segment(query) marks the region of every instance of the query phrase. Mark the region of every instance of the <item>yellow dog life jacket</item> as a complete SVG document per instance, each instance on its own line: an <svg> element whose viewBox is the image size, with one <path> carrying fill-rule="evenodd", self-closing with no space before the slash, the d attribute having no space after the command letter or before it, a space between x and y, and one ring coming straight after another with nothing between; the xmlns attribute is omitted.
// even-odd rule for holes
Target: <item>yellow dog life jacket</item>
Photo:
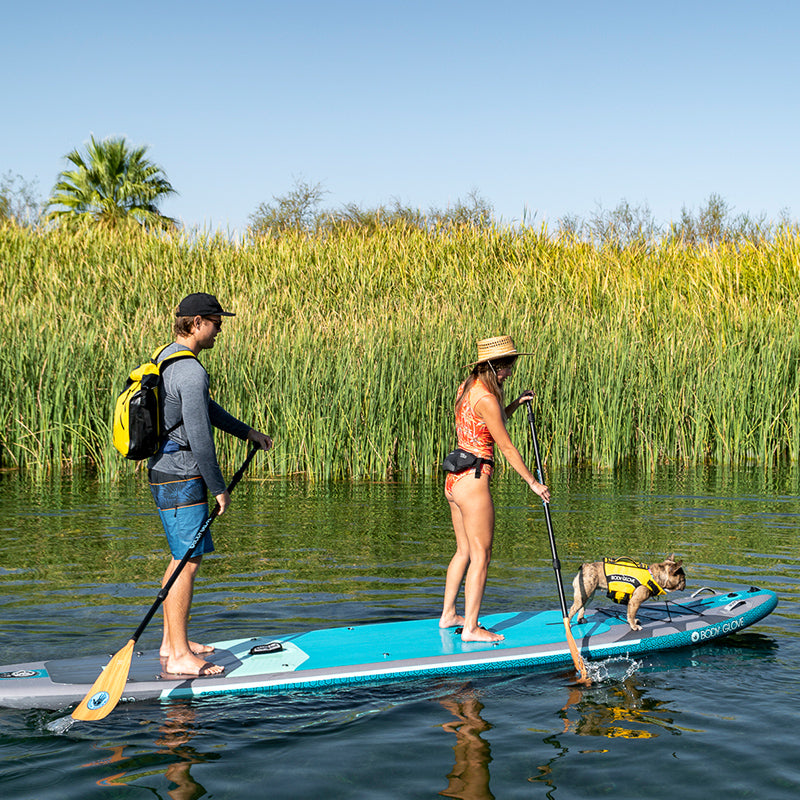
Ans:
<svg viewBox="0 0 800 800"><path fill-rule="evenodd" d="M627 557L617 559L604 558L604 570L607 582L608 597L617 603L627 604L635 589L642 585L646 585L655 597L666 592L656 582L645 564L638 563Z"/></svg>

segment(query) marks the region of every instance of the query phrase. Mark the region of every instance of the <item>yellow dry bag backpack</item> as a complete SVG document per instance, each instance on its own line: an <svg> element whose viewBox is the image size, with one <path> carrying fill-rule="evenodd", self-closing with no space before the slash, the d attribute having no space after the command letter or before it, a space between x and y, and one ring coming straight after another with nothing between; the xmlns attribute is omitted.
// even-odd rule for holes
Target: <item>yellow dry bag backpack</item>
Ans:
<svg viewBox="0 0 800 800"><path fill-rule="evenodd" d="M181 424L182 420L162 434L163 414L161 405L162 373L165 367L179 359L196 356L187 348L167 356L159 363L157 359L168 344L154 352L152 358L132 371L121 394L116 399L113 422L113 441L116 448L124 457L133 460L140 460L151 457L157 453L167 435Z"/></svg>

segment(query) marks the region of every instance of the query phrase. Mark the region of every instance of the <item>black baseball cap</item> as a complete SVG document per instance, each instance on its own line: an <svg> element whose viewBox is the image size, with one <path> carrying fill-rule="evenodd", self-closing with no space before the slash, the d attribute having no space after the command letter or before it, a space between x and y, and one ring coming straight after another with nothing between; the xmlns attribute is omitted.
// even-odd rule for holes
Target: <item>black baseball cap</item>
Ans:
<svg viewBox="0 0 800 800"><path fill-rule="evenodd" d="M222 316L235 316L233 312L224 311L216 297L210 294L201 292L191 294L183 298L177 308L176 313L176 317L188 317L217 315Z"/></svg>

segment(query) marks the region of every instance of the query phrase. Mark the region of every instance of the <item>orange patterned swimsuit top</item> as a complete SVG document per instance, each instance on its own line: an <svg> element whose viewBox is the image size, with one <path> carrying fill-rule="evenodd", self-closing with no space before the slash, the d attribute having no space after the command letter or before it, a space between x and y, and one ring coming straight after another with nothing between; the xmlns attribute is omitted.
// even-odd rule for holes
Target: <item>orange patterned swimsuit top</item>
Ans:
<svg viewBox="0 0 800 800"><path fill-rule="evenodd" d="M486 424L476 413L474 407L484 396L491 394L480 380L476 380L471 388L464 397L460 407L456 412L456 428L458 447L484 458L494 459L494 440ZM457 393L457 397L462 393L464 384L463 382Z"/></svg>

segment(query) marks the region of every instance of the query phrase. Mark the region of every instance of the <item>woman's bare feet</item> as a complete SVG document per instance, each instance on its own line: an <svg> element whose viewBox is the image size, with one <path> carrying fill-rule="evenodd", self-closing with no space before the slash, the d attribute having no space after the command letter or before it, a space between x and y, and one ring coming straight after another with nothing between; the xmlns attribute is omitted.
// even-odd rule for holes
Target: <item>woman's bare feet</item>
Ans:
<svg viewBox="0 0 800 800"><path fill-rule="evenodd" d="M439 625L440 628L451 628L461 626L464 624L464 618L456 613L454 611L452 614L444 615L440 618Z"/></svg>
<svg viewBox="0 0 800 800"><path fill-rule="evenodd" d="M463 642L485 642L489 643L498 642L504 640L504 636L488 630L479 626L469 631L466 627L462 630L461 637Z"/></svg>

